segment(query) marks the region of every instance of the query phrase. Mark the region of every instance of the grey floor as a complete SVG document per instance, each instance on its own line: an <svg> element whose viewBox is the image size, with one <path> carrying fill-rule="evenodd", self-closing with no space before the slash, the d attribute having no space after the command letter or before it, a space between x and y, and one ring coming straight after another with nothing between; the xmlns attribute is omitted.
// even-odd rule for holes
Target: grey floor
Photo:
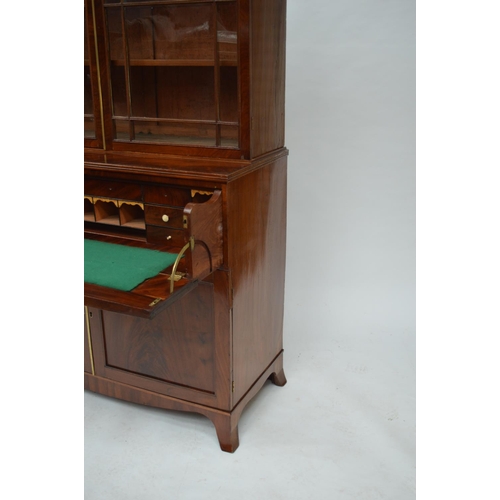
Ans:
<svg viewBox="0 0 500 500"><path fill-rule="evenodd" d="M398 330L333 328L316 316L319 321L287 323L286 334L287 345L285 363L288 384L281 389L268 382L244 412L239 425L241 447L233 454L221 453L211 421L201 416L151 409L89 393L85 393L85 498L89 500L168 499L350 499L411 499L415 497L415 452L414 363L411 332Z"/></svg>
<svg viewBox="0 0 500 500"><path fill-rule="evenodd" d="M141 407L90 393L85 393L85 496L86 500L227 499L315 499L406 500L415 499L415 1L394 0L318 0L314 2L288 0L286 144L289 148L288 231L284 344L287 385L279 389L268 382L244 412L240 422L240 448L233 455L220 452L213 425L204 417Z"/></svg>

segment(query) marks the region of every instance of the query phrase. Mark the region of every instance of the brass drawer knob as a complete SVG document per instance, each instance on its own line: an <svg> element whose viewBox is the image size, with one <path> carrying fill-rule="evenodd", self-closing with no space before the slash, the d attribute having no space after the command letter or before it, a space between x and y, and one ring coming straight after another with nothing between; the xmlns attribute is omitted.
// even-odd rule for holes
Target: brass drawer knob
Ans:
<svg viewBox="0 0 500 500"><path fill-rule="evenodd" d="M165 214L163 215L162 216L162 221L164 222L168 222L169 220L169 216Z"/></svg>
<svg viewBox="0 0 500 500"><path fill-rule="evenodd" d="M172 236L170 235L165 238L168 240L172 239Z"/></svg>

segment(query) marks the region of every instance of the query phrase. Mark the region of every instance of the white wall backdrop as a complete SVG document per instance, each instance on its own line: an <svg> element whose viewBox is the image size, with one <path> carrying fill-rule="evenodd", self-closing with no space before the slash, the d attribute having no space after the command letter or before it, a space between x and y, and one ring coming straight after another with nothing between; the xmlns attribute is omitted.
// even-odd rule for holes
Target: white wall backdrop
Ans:
<svg viewBox="0 0 500 500"><path fill-rule="evenodd" d="M291 152L289 160L288 265L287 285L288 297L288 318L293 324L299 319L294 304L309 300L307 310L317 312L326 309L336 325L408 329L414 326L415 278L415 3L407 0L346 0L305 2L288 0L288 14L286 140Z"/></svg>

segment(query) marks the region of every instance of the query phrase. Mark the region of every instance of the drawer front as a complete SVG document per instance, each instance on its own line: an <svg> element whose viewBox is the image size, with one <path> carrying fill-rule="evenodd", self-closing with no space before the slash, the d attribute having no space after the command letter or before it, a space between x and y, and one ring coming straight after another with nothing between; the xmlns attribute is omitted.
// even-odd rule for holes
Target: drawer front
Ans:
<svg viewBox="0 0 500 500"><path fill-rule="evenodd" d="M176 228L183 229L183 210L175 208L150 205L145 205L145 216L146 224L157 225L155 226Z"/></svg>
<svg viewBox="0 0 500 500"><path fill-rule="evenodd" d="M191 201L191 193L189 189L178 188L167 186L144 186L144 199L146 203L150 203L166 205L176 207L183 207Z"/></svg>
<svg viewBox="0 0 500 500"><path fill-rule="evenodd" d="M180 247L184 246L185 242L185 231L183 230L160 227L148 225L146 227L146 233L147 241L153 243L168 243L175 247Z"/></svg>
<svg viewBox="0 0 500 500"><path fill-rule="evenodd" d="M95 180L95 179L85 180L84 187L85 195L106 197L118 199L133 200L142 201L142 189L140 185L120 182Z"/></svg>

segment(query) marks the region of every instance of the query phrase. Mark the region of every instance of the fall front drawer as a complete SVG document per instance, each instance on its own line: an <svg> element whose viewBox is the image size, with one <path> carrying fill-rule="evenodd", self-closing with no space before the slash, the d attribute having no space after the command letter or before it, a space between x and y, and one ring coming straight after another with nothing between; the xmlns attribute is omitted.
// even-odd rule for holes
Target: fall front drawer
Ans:
<svg viewBox="0 0 500 500"><path fill-rule="evenodd" d="M146 228L146 237L148 242L153 243L168 243L175 247L183 247L187 240L185 231L181 229L174 229L170 228L147 225Z"/></svg>
<svg viewBox="0 0 500 500"><path fill-rule="evenodd" d="M145 216L146 224L163 227L167 227L181 229L183 228L183 210L181 209L163 206L149 205L145 205Z"/></svg>

